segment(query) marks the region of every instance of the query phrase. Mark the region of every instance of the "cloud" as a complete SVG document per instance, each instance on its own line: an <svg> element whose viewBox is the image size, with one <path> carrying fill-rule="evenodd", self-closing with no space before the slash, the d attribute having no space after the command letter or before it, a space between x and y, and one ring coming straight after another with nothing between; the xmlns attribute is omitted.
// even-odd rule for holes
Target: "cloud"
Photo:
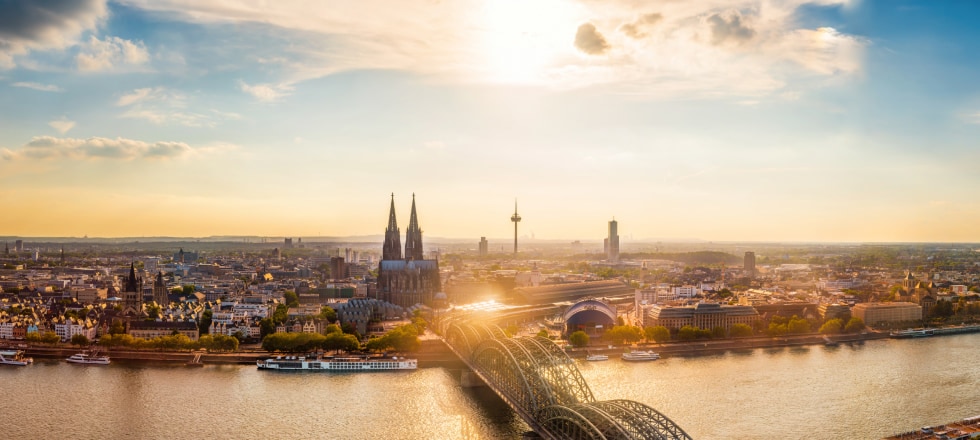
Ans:
<svg viewBox="0 0 980 440"><path fill-rule="evenodd" d="M711 27L713 44L719 45L729 41L733 41L740 44L749 40L755 35L755 31L743 24L741 15L736 12L732 12L728 19L719 14L712 14L707 20Z"/></svg>
<svg viewBox="0 0 980 440"><path fill-rule="evenodd" d="M40 91L51 92L63 92L63 89L55 85L43 84L35 82L16 82L11 85L18 87L27 88Z"/></svg>
<svg viewBox="0 0 980 440"><path fill-rule="evenodd" d="M51 121L47 124L50 126L59 132L59 133L64 134L73 128L77 124L63 117L59 119Z"/></svg>
<svg viewBox="0 0 980 440"><path fill-rule="evenodd" d="M230 149L227 143L195 149L183 142L159 142L149 143L131 139L94 137L86 139L37 136L18 150L0 150L0 157L6 160L54 160L58 159L81 160L101 160L178 159L201 153L224 151Z"/></svg>
<svg viewBox="0 0 980 440"><path fill-rule="evenodd" d="M260 101L269 102L275 101L289 94L292 89L291 86L283 84L276 85L270 84L260 84L250 85L243 81L239 81L240 89L245 92L260 100Z"/></svg>
<svg viewBox="0 0 980 440"><path fill-rule="evenodd" d="M648 29L652 27L663 20L663 15L659 13L652 13L643 15L633 22L626 23L620 26L619 30L628 36L635 39L643 38L648 35Z"/></svg>
<svg viewBox="0 0 980 440"><path fill-rule="evenodd" d="M109 70L126 65L134 66L146 63L149 59L149 54L142 41L132 41L113 36L107 37L104 41L92 35L89 40L81 46L81 51L76 57L77 67L82 71L102 71Z"/></svg>
<svg viewBox="0 0 980 440"><path fill-rule="evenodd" d="M139 88L141 89L136 89L129 93L122 96L117 100L116 105L121 107L128 106L141 102L145 100L152 95L158 95L162 92L162 88Z"/></svg>
<svg viewBox="0 0 980 440"><path fill-rule="evenodd" d="M16 65L15 58L36 50L62 49L74 45L83 32L95 29L107 15L108 11L105 0L50 0L46 1L28 0L9 0L0 2L0 68L12 68Z"/></svg>
<svg viewBox="0 0 980 440"><path fill-rule="evenodd" d="M168 90L162 87L136 89L119 97L115 105L119 107L128 107L125 111L119 115L120 118L137 119L145 120L157 125L176 124L191 127L216 127L219 121L240 119L241 115L236 113L214 110L204 113L186 111L186 106L187 97L179 93Z"/></svg>
<svg viewBox="0 0 980 440"><path fill-rule="evenodd" d="M961 115L961 119L966 123L980 125L980 111L972 112L972 113L968 112Z"/></svg>
<svg viewBox="0 0 980 440"><path fill-rule="evenodd" d="M578 27L574 42L576 48L590 55L600 55L608 51L610 47L608 43L601 33L596 28L592 23L584 23Z"/></svg>
<svg viewBox="0 0 980 440"><path fill-rule="evenodd" d="M816 26L804 28L801 23L821 23L823 14L811 15L814 9L845 8L856 0L700 0L657 2L656 12L650 12L650 3L637 0L539 0L531 2L402 0L396 8L384 0L363 0L355 3L329 0L312 3L301 0L229 0L215 3L192 0L118 0L125 5L208 26L234 26L250 33L246 36L230 35L229 43L248 42L249 52L238 58L270 78L261 84L238 82L239 89L264 102L282 99L300 82L350 70L397 70L421 74L447 81L534 84L561 89L599 86L610 92L665 99L731 96L754 99L764 96L775 98L786 88L827 87L837 83L811 81L814 75L845 75L859 73L864 62L863 51L870 42L842 32L831 33ZM571 29L577 30L574 40L569 39ZM259 37L265 45L250 44ZM618 32L599 33L610 28Z"/></svg>

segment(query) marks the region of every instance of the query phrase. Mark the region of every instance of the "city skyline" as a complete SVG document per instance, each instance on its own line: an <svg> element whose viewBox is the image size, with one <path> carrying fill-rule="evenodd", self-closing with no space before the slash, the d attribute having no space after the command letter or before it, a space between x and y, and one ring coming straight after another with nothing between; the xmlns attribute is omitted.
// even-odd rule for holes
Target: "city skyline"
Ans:
<svg viewBox="0 0 980 440"><path fill-rule="evenodd" d="M616 216L622 237L739 242L977 242L980 178L969 165L980 162L980 67L975 59L980 35L973 22L980 7L970 2L807 0L707 0L645 4L627 1L401 2L322 3L318 10L303 2L88 0L45 5L16 1L0 5L0 194L7 203L0 234L15 236L131 237L284 236L382 236L386 198L394 190L397 208L407 213L412 191L425 215L426 237L469 238L512 236L509 207L516 196L521 206L521 233L541 239L603 239L609 218Z"/></svg>

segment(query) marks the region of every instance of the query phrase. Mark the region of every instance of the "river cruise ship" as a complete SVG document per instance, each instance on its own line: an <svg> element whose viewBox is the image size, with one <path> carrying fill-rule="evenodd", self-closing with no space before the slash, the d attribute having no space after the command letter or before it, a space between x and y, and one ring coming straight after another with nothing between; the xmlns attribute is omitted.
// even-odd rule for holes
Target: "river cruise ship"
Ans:
<svg viewBox="0 0 980 440"><path fill-rule="evenodd" d="M645 361L651 361L659 359L660 357L658 353L651 351L633 351L621 354L624 361L638 362Z"/></svg>
<svg viewBox="0 0 980 440"><path fill-rule="evenodd" d="M400 370L412 370L417 369L417 360L397 357L385 358L341 357L309 358L302 356L277 356L277 357L257 361L257 368L264 370L293 371L375 371Z"/></svg>
<svg viewBox="0 0 980 440"><path fill-rule="evenodd" d="M108 356L94 356L87 354L83 353L79 353L71 356L66 359L67 362L77 364L100 365L106 365L110 364L110 360Z"/></svg>

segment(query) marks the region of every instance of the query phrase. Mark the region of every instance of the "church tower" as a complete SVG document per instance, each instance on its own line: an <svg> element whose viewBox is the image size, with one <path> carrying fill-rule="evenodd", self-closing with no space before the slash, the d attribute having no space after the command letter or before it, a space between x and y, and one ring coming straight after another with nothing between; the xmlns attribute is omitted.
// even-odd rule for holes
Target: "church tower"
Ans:
<svg viewBox="0 0 980 440"><path fill-rule="evenodd" d="M124 286L123 295L123 314L137 316L142 313L143 294L142 291L142 279L136 277L135 268L134 263L131 263L130 273Z"/></svg>
<svg viewBox="0 0 980 440"><path fill-rule="evenodd" d="M165 307L169 305L169 298L162 272L158 272L153 288L153 299L159 306Z"/></svg>
<svg viewBox="0 0 980 440"><path fill-rule="evenodd" d="M382 260L400 260L402 257L400 239L400 230L398 229L393 198L394 194L392 192L388 226L387 226L385 233L385 239L383 247L383 253Z"/></svg>
<svg viewBox="0 0 980 440"><path fill-rule="evenodd" d="M410 222L406 234L405 255L405 259L410 260L423 260L422 232L419 226L416 211L415 197L413 193L412 207L411 209Z"/></svg>

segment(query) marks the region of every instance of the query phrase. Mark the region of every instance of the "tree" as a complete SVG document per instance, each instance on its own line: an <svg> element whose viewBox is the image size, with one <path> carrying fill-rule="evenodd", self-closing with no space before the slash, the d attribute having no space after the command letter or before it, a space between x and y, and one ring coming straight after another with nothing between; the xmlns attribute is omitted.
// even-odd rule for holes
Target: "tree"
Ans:
<svg viewBox="0 0 980 440"><path fill-rule="evenodd" d="M518 326L514 324L510 324L504 328L504 331L507 335L511 337L515 336L519 332L519 328Z"/></svg>
<svg viewBox="0 0 980 440"><path fill-rule="evenodd" d="M80 347L85 346L91 344L87 336L79 333L72 336L71 339L71 344L76 345Z"/></svg>
<svg viewBox="0 0 980 440"><path fill-rule="evenodd" d="M181 293L185 296L189 296L195 293L196 289L195 285L192 284L182 285L182 291Z"/></svg>
<svg viewBox="0 0 980 440"><path fill-rule="evenodd" d="M54 344L60 341L61 338L54 332L48 331L41 334L41 342L47 344Z"/></svg>
<svg viewBox="0 0 980 440"><path fill-rule="evenodd" d="M852 317L844 327L844 331L848 333L855 333L860 331L865 328L865 324L862 319L856 317Z"/></svg>
<svg viewBox="0 0 980 440"><path fill-rule="evenodd" d="M125 328L121 320L113 320L109 330L109 334L113 335L124 334L125 332Z"/></svg>
<svg viewBox="0 0 980 440"><path fill-rule="evenodd" d="M731 326L729 333L730 337L736 338L739 337L747 337L753 335L753 330L751 326L747 324L742 323L738 323Z"/></svg>
<svg viewBox="0 0 980 440"><path fill-rule="evenodd" d="M319 315L318 314L318 318L327 320L330 323L334 323L338 320L337 316L336 311L332 308L328 306L323 306Z"/></svg>
<svg viewBox="0 0 980 440"><path fill-rule="evenodd" d="M275 324L272 318L264 318L259 321L260 331L260 339L264 339L269 334L275 333Z"/></svg>
<svg viewBox="0 0 980 440"><path fill-rule="evenodd" d="M276 324L280 324L285 322L288 317L288 311L289 307L285 304L278 304L273 314L273 322Z"/></svg>
<svg viewBox="0 0 980 440"><path fill-rule="evenodd" d="M678 331L677 335L679 340L684 341L689 341L693 340L697 338L699 329L690 325L686 325L681 327Z"/></svg>
<svg viewBox="0 0 980 440"><path fill-rule="evenodd" d="M818 332L822 334L836 334L840 333L844 325L843 320L835 318L827 321L819 328Z"/></svg>
<svg viewBox="0 0 980 440"><path fill-rule="evenodd" d="M643 337L643 333L641 329L633 326L618 325L612 327L603 334L603 338L615 343L624 343L631 344L640 341Z"/></svg>
<svg viewBox="0 0 980 440"><path fill-rule="evenodd" d="M155 303L151 303L146 306L146 310L149 318L154 320L160 318L162 311L162 307Z"/></svg>
<svg viewBox="0 0 980 440"><path fill-rule="evenodd" d="M343 332L340 326L336 324L328 324L328 325L324 327L324 329L323 334L328 335L334 333L343 333Z"/></svg>
<svg viewBox="0 0 980 440"><path fill-rule="evenodd" d="M202 334L208 334L212 322L213 312L211 309L206 309L202 314L201 318L198 323L199 333Z"/></svg>
<svg viewBox="0 0 980 440"><path fill-rule="evenodd" d="M724 327L720 326L716 326L711 329L711 337L714 338L718 339L725 338L727 334L727 331Z"/></svg>
<svg viewBox="0 0 980 440"><path fill-rule="evenodd" d="M653 326L644 328L644 332L645 336L648 341L652 340L658 343L662 343L670 341L670 331L664 326Z"/></svg>
<svg viewBox="0 0 980 440"><path fill-rule="evenodd" d="M787 324L787 333L797 334L806 333L810 332L811 327L809 322L805 319L794 315L795 316L791 317Z"/></svg>
<svg viewBox="0 0 980 440"><path fill-rule="evenodd" d="M570 344L576 347L583 347L588 345L590 341L590 337L586 333L582 331L575 331L569 335L568 340Z"/></svg>
<svg viewBox="0 0 980 440"><path fill-rule="evenodd" d="M284 303L289 307L299 307L299 301L298 296L295 292L291 291L286 291L284 294Z"/></svg>
<svg viewBox="0 0 980 440"><path fill-rule="evenodd" d="M548 338L549 336L549 334L547 330L543 329L536 334L536 336L541 337Z"/></svg>

